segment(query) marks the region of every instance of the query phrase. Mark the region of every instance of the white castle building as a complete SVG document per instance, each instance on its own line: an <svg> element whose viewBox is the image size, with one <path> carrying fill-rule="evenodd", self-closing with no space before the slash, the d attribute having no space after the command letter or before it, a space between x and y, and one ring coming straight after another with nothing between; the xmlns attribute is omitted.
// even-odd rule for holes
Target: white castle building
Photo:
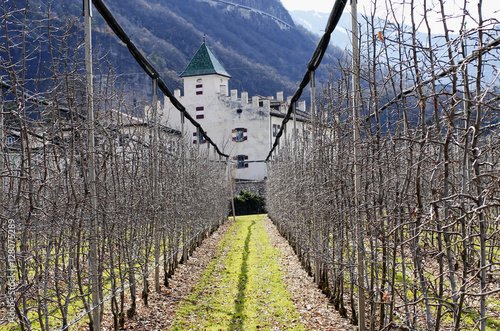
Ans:
<svg viewBox="0 0 500 331"><path fill-rule="evenodd" d="M287 101L283 99L283 92L278 92L276 97L265 97L257 95L249 98L247 91L238 95L238 91L234 89L229 91L229 81L231 77L206 44L204 41L181 76L184 84L184 94L179 90L174 90L174 95L185 107L188 113L198 122L221 151L229 155L235 169L234 174L235 178L242 180L261 180L266 177L267 169L265 161L288 108L290 96ZM174 129L181 130L181 114L165 97L161 118L162 123ZM297 128L299 132L308 131L310 115L305 112L305 101L299 101L296 106L297 120ZM206 143L203 137L190 122L186 120L183 132L191 144L195 144L201 147ZM289 129L286 135L291 136L293 130Z"/></svg>

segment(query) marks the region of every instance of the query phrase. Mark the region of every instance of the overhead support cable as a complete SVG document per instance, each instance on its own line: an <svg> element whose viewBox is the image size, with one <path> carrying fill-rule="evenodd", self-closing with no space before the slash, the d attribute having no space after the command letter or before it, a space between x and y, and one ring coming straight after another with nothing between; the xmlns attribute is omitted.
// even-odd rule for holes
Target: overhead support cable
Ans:
<svg viewBox="0 0 500 331"><path fill-rule="evenodd" d="M288 110L286 115L282 122L281 128L277 134L272 147L266 159L267 162L271 157L274 151L279 144L279 140L284 131L293 111L293 106L300 98L304 89L309 83L311 79L311 73L317 69L321 63L330 41L331 35L338 23L348 0L336 0L329 17L325 30L325 32L319 42L308 64L308 68L298 88L292 98L288 107ZM314 103L314 100L310 101Z"/></svg>
<svg viewBox="0 0 500 331"><path fill-rule="evenodd" d="M144 56L130 39L123 29L116 20L108 8L102 0L92 0L92 2L105 21L119 39L126 45L130 52L137 62L152 79L157 79L159 89L168 97L173 106L179 110L199 131L204 137L207 142L212 145L217 153L221 156L228 157L228 155L221 152L218 147L206 133L201 126L186 110L186 109L172 93L168 88L158 72L154 67Z"/></svg>

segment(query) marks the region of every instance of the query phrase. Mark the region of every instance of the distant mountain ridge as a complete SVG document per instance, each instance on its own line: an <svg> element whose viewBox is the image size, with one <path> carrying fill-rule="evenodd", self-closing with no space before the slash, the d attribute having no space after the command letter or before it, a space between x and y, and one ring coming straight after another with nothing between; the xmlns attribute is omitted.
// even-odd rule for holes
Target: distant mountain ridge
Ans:
<svg viewBox="0 0 500 331"><path fill-rule="evenodd" d="M222 3L232 5L238 6L244 9L254 10L273 19L290 27L295 27L293 20L290 15L286 10L280 10L279 11L280 7L269 7L270 1L242 0L231 1L221 0L200 0L203 1L213 1Z"/></svg>
<svg viewBox="0 0 500 331"><path fill-rule="evenodd" d="M307 64L317 44L318 37L300 26L296 26L288 12L278 0L104 0L109 9L137 47L157 69L171 90L183 87L179 75L186 67L205 37L208 45L232 77L229 88L247 92L251 95L274 95L278 91L284 91L285 95L293 95L307 68ZM105 58L108 63L127 85L127 90L133 90L136 95L151 96L151 81L135 62L127 49L116 37L95 9L92 22L95 58ZM81 0L62 0L52 9L60 19L69 15L82 24ZM37 15L45 16L51 0L31 0L30 5ZM338 49L330 48L328 57L339 57L342 52ZM37 75L38 69L34 67L28 70L33 77ZM40 55L41 61L32 60L33 64L42 62L48 56ZM328 74L325 69L324 78Z"/></svg>
<svg viewBox="0 0 500 331"><path fill-rule="evenodd" d="M306 29L318 36L323 34L330 15L330 13L326 13L314 11L301 11L298 10L289 12L295 24L303 26ZM343 49L350 45L351 16L349 12L344 12L331 36L331 44Z"/></svg>

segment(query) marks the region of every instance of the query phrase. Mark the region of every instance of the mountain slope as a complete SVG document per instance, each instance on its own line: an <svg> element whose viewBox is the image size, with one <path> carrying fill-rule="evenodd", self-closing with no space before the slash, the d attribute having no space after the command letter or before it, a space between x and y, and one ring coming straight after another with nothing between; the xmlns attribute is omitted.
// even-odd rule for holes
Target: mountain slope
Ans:
<svg viewBox="0 0 500 331"><path fill-rule="evenodd" d="M231 75L230 88L249 92L250 95L274 95L276 91L283 91L287 94L293 94L307 68L307 64L316 46L318 37L301 27L296 27L291 17L279 0L105 0L106 4L130 38L159 71L170 89L181 88L181 80L178 76L186 67L205 37L207 44ZM151 92L151 81L136 63L126 48L112 32L98 12L94 9L93 24L94 50L97 58L103 58L124 78L120 81L137 95L149 96ZM59 18L67 17L68 13L82 26L81 7L81 0L61 0L61 4L53 9ZM40 14L45 15L50 0L32 0L29 6L39 6ZM332 48L328 55L332 57L340 56L340 50ZM33 75L40 71L32 68Z"/></svg>
<svg viewBox="0 0 500 331"><path fill-rule="evenodd" d="M323 34L329 17L330 13L326 13L314 11L301 11L297 10L295 11L291 11L290 14L295 24L302 26L309 31L319 36ZM336 28L333 32L331 38L331 44L343 49L350 45L350 40L351 20L350 13L344 12L341 17Z"/></svg>
<svg viewBox="0 0 500 331"><path fill-rule="evenodd" d="M159 59L155 64L160 67L159 71L172 70L168 73L173 85L179 86L179 79L175 76L183 70L201 43L205 34L207 38L207 43L232 76L231 87L247 91L251 94L274 94L274 91L284 89L291 93L296 83L301 79L316 44L316 37L308 32L295 28L284 27L273 20L256 12L219 1L186 0L188 1L164 0L144 2L126 1L119 2L115 0L107 2L129 33L137 37L147 31L146 37L135 38L138 46L143 48L151 60ZM235 0L234 3L256 6L258 10L269 12L293 24L290 17L279 1L263 1ZM157 48L159 39L166 45Z"/></svg>

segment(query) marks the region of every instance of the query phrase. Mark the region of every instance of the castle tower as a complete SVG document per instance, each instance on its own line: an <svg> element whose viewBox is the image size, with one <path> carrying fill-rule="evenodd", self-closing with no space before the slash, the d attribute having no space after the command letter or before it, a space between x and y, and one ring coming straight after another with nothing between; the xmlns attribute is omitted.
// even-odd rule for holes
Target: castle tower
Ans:
<svg viewBox="0 0 500 331"><path fill-rule="evenodd" d="M184 82L184 97L193 97L204 98L205 96L228 95L228 82L231 77L223 66L208 47L204 41L184 71L180 76Z"/></svg>

